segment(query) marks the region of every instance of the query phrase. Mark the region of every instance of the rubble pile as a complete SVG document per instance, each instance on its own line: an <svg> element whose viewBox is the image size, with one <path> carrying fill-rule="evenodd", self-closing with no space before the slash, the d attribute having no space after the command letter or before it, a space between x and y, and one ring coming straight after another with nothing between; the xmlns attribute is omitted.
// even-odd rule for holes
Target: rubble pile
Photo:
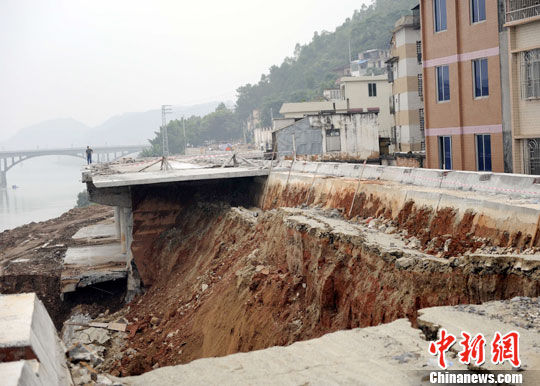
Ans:
<svg viewBox="0 0 540 386"><path fill-rule="evenodd" d="M106 385L116 384L105 373L113 361L123 359L123 354L118 351L125 346L125 340L128 334L127 329L128 324L126 319L122 316L126 310L110 315L107 311L99 315L96 319L92 319L90 315L76 312L63 324L62 339L67 349L67 356L72 377L75 385L83 385L95 383Z"/></svg>

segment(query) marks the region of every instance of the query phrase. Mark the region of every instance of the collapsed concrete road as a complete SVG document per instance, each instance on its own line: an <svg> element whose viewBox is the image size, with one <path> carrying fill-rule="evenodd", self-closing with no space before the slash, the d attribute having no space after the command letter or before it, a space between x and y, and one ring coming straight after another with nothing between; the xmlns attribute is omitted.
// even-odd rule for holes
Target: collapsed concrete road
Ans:
<svg viewBox="0 0 540 386"><path fill-rule="evenodd" d="M438 370L435 358L428 353L428 342L424 333L418 328L413 328L408 320L400 319L393 322L374 327L362 328L331 333L319 338L297 343L284 347L274 347L263 350L214 358L196 360L186 365L166 367L138 376L116 379L126 385L134 386L154 384L167 385L187 384L192 385L218 384L223 385L254 384L259 385L331 385L429 385L430 372ZM458 336L464 330L475 334L480 332L491 336L497 331L518 330L522 338L521 354L524 369L532 370L540 367L540 320L538 316L540 305L537 299L517 298L507 302L491 302L484 305L429 308L420 310L418 324L436 334L438 329L443 328ZM534 317L535 327L532 331L518 326L522 319L515 316L515 312L523 312L523 305ZM536 371L511 374L526 385L537 385L540 379ZM456 360L456 350L448 354L451 364L449 371L467 370L467 366L461 364ZM487 365L490 370L502 369L511 370L510 366Z"/></svg>
<svg viewBox="0 0 540 386"><path fill-rule="evenodd" d="M331 358L330 372L325 375L343 383L358 383L371 374L363 371L353 378L354 360L381 367L380 384L397 380L392 372L414 384L408 370L436 369L426 347L439 328L469 328L489 335L492 322L505 329L517 328L534 343L538 332L538 298L540 291L540 186L534 177L485 173L457 172L336 163L284 162L277 164L246 162L238 167L221 167L228 159L200 161L177 159L172 170L158 171L156 161L138 161L100 166L86 172L83 177L93 201L114 207L114 225L109 218L75 234L69 252L62 255L65 296L75 296L99 283L105 286L117 271L126 278L119 299L129 302L123 307L91 316L83 311L71 314L68 323L82 323L80 330L65 340L76 384L110 375L139 385L156 376L171 384L181 377L201 377L212 383L213 375L264 383L264 370L250 363L261 360L271 364L276 382L314 381ZM399 332L404 337L386 342L381 352L362 348ZM535 347L527 351L526 370L537 367ZM126 325L125 332L104 328L98 334L89 323L100 326ZM458 307L430 314L424 309L442 306ZM515 321L503 311L518 306ZM474 308L459 305L501 301ZM313 357L312 350L322 350L326 355ZM211 374L208 366L225 366ZM474 323L462 314L481 318ZM237 371L239 359L246 364ZM329 346L328 353L318 342Z"/></svg>
<svg viewBox="0 0 540 386"><path fill-rule="evenodd" d="M244 352L316 338L333 331L378 325L406 317L416 324L419 309L436 306L477 303L520 296L536 297L539 293L540 242L538 225L540 216L540 189L534 177L332 163L286 162L265 171L252 166L225 172L210 165L164 172L134 173L134 165L119 165L84 175L91 198L100 203L119 206L125 215L129 284L134 297L141 289L145 294L136 298L125 315L131 324L123 357L111 362L109 372L123 376L143 373L162 366L186 363L200 358Z"/></svg>
<svg viewBox="0 0 540 386"><path fill-rule="evenodd" d="M522 367L524 371L507 373L520 384L535 385L540 381L535 370L540 364L540 300L520 297L505 301L490 302L479 306L464 305L423 309L419 311L416 328L406 318L374 327L354 329L327 334L320 338L292 344L286 347L274 347L253 352L236 354L218 358L200 359L186 365L166 367L135 377L116 378L103 374L92 373L89 366L73 366L75 384L128 385L175 385L182 384L197 385L220 384L228 385L249 384L296 385L300 384L411 385L429 384L430 372L438 370L436 359L428 353L429 338L443 328L456 335L464 330L474 334L481 332L488 336L500 331L514 330L520 333ZM16 316L26 333L6 338L5 334L0 337L0 346L4 363L0 363L0 370L4 385L70 385L71 381L63 355L64 350L43 307L33 294L0 296L0 302L5 310L0 317L0 324L9 323L14 310L26 310ZM90 327L79 333L87 336L89 342L105 344L111 338L106 334L110 329ZM457 349L448 352L449 370L471 370L457 361ZM512 370L509 366L497 366L489 364L487 370ZM83 347L94 349L95 344Z"/></svg>

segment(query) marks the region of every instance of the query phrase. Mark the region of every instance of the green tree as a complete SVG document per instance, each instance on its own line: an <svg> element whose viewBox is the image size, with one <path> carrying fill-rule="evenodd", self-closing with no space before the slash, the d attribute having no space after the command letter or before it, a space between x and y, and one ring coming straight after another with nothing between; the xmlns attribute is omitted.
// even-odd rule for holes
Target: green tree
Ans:
<svg viewBox="0 0 540 386"><path fill-rule="evenodd" d="M228 109L224 103L220 103L214 112L202 117L192 116L184 120L171 120L167 126L167 132L170 154L184 154L185 150L185 146L200 146L210 142L231 142L241 139L243 135L241 122L234 110ZM149 157L162 155L162 136L161 131L157 131L154 138L149 141L151 146L143 151L142 156ZM185 126L185 138L184 135L184 124Z"/></svg>
<svg viewBox="0 0 540 386"><path fill-rule="evenodd" d="M78 193L77 198L76 207L81 208L87 207L92 204L91 203L89 200L89 198L87 190L85 190Z"/></svg>
<svg viewBox="0 0 540 386"><path fill-rule="evenodd" d="M339 69L349 65L349 41L353 55L366 50L376 48L388 48L394 23L403 15L410 13L412 7L418 4L418 0L375 0L368 6L364 5L333 32L323 31L315 32L310 43L304 45L296 44L293 57L287 57L279 67L275 65L269 68L269 74L263 74L258 84L249 84L239 87L237 91L236 111L240 119L245 121L254 109L260 109L263 126L269 126L271 113L276 117L283 102L297 102L320 99L325 88L333 87L336 81L342 74Z"/></svg>
<svg viewBox="0 0 540 386"><path fill-rule="evenodd" d="M197 146L213 141L233 141L243 138L242 124L247 121L253 110L259 110L263 127L271 126L271 116L279 117L279 110L284 102L298 102L321 99L324 89L334 87L337 79L343 75L343 68L349 65L349 44L354 55L366 50L376 48L388 48L394 23L403 15L410 13L412 7L418 4L418 0L374 0L368 7L365 4L333 32L324 31L315 32L310 43L302 45L297 43L292 57L288 57L279 65L271 66L267 74L262 74L257 84L247 84L237 88L237 98L234 110L229 110L223 102L213 112L202 118L192 116L186 120L186 139L184 139L180 121L171 121L167 127L169 139L169 149L172 154L182 154L186 143ZM144 155L161 156L161 135L156 131L156 137L150 141L151 147Z"/></svg>

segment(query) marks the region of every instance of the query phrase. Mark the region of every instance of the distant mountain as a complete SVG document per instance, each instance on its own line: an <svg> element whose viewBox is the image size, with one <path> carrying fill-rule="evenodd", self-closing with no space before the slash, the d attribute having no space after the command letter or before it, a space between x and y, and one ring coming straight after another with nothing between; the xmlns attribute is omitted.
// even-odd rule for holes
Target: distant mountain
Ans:
<svg viewBox="0 0 540 386"><path fill-rule="evenodd" d="M45 121L19 130L16 134L6 141L0 144L0 150L6 149L29 150L40 148L58 148L76 146L83 146L86 132L89 128L82 123L71 118L62 118Z"/></svg>
<svg viewBox="0 0 540 386"><path fill-rule="evenodd" d="M19 130L16 134L6 141L0 143L0 150L8 150L12 149L21 150L50 148L79 147L89 145L94 146L148 144L148 139L155 137L154 132L159 130L161 123L161 110L157 109L144 112L138 112L126 113L112 117L96 127L91 128L71 118L54 119L42 122ZM188 117L193 115L202 116L214 111L220 101L188 106L173 106L173 113L167 116L168 120L179 119L183 116ZM232 101L226 104L232 105Z"/></svg>

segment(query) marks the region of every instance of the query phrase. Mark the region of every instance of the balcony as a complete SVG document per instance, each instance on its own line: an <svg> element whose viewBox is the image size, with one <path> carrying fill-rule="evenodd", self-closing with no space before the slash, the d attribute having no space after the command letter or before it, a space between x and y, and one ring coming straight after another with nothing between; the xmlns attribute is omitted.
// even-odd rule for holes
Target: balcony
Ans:
<svg viewBox="0 0 540 386"><path fill-rule="evenodd" d="M506 23L518 21L540 16L540 0L506 0Z"/></svg>

